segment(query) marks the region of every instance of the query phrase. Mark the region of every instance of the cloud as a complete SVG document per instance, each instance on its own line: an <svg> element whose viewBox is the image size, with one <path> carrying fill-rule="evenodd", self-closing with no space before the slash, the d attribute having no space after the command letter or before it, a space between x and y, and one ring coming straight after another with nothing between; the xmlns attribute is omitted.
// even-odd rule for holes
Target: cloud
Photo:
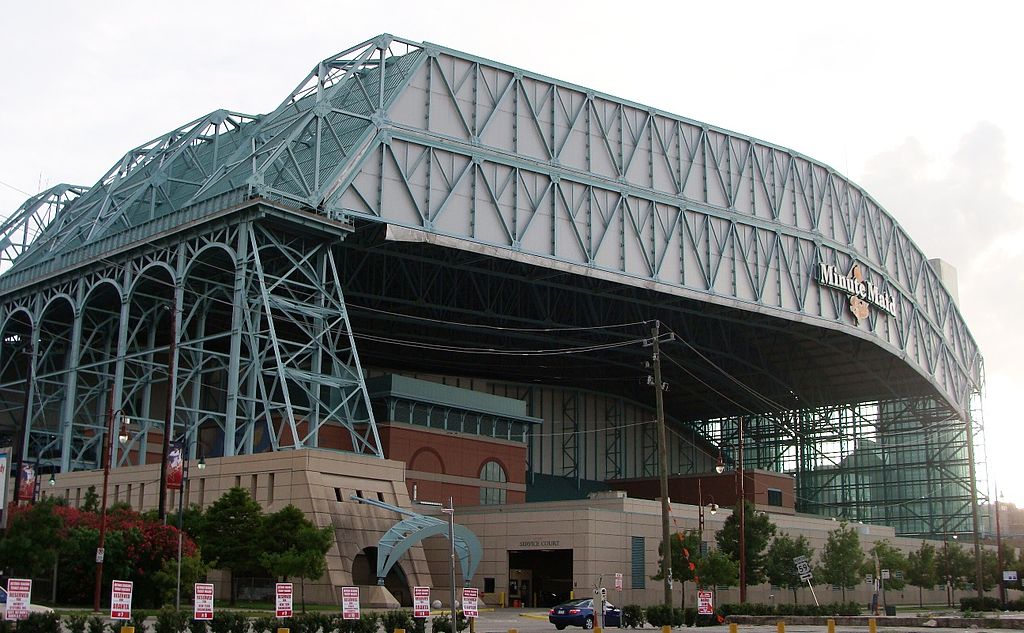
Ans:
<svg viewBox="0 0 1024 633"><path fill-rule="evenodd" d="M944 156L933 153L914 137L870 160L861 184L895 217L928 256L943 258L958 269L960 309L985 358L986 384L983 412L990 455L990 476L1005 482L1015 479L1013 451L1024 438L1016 428L1017 394L1024 381L1024 341L1018 326L1024 312L1024 204L1010 193L1011 185L1005 133L992 123L980 123L963 135L955 149ZM1011 491L1018 502L1024 501L1024 489Z"/></svg>

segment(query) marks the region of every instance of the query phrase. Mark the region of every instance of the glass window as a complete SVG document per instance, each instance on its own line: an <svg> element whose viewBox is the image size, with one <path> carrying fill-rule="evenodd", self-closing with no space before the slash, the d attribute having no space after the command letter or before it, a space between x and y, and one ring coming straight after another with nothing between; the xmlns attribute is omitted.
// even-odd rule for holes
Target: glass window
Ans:
<svg viewBox="0 0 1024 633"><path fill-rule="evenodd" d="M497 461L489 460L481 468L479 477L481 481L503 483L507 482L507 476L501 465ZM506 501L506 490L503 488L497 488L481 486L480 491L480 505L493 505L504 504Z"/></svg>
<svg viewBox="0 0 1024 633"><path fill-rule="evenodd" d="M782 506L782 491L779 489L768 488L767 491L768 505L775 506Z"/></svg>

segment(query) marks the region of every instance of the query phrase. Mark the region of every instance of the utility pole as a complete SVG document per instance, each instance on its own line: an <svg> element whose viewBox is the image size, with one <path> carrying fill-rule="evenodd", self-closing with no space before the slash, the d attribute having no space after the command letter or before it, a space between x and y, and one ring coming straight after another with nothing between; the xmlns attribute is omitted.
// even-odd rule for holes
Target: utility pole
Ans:
<svg viewBox="0 0 1024 633"><path fill-rule="evenodd" d="M167 369L168 375L165 414L165 423L163 436L159 491L159 519L166 523L167 511L167 471L168 465L167 461L173 432L173 415L174 393L176 386L176 349L177 327L177 311L173 306L164 308L168 310L170 321L170 339L168 349Z"/></svg>
<svg viewBox="0 0 1024 633"><path fill-rule="evenodd" d="M737 471L738 475L738 495L739 499L738 514L739 581L740 603L745 605L747 589L746 576L745 518L745 492L743 467L744 463L744 441L743 437L744 417L740 416L738 430L738 438L739 442Z"/></svg>
<svg viewBox="0 0 1024 633"><path fill-rule="evenodd" d="M671 593L672 585L670 526L669 520L670 510L668 488L668 457L664 410L663 391L664 387L662 381L660 355L660 321L655 321L652 331L652 338L653 354L652 358L656 404L656 413L658 433L660 486L662 521L662 569L664 573L664 604L671 609L672 597Z"/></svg>

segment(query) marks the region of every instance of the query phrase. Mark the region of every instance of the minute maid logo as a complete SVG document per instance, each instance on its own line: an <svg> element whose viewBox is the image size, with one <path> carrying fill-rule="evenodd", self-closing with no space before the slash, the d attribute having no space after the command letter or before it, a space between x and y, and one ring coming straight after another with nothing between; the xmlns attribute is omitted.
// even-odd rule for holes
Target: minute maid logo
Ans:
<svg viewBox="0 0 1024 633"><path fill-rule="evenodd" d="M852 266L849 275L842 275L836 266L819 263L817 280L820 285L841 290L849 295L850 310L857 319L858 323L869 316L869 305L873 305L877 308L896 318L897 298L891 294L883 292L874 283L866 279L860 265L856 263Z"/></svg>

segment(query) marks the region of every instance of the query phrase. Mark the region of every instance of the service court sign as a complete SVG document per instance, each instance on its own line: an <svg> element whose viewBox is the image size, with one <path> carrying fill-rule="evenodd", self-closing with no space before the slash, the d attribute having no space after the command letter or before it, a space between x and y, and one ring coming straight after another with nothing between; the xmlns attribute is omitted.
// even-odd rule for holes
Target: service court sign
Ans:
<svg viewBox="0 0 1024 633"><path fill-rule="evenodd" d="M427 618L430 614L430 587L418 586L413 588L414 605L414 618Z"/></svg>
<svg viewBox="0 0 1024 633"><path fill-rule="evenodd" d="M277 618L288 618L292 617L293 611L293 583L276 583L275 588L275 604L276 602L275 614Z"/></svg>
<svg viewBox="0 0 1024 633"><path fill-rule="evenodd" d="M24 620L28 618L29 612L29 606L31 602L31 594L32 580L28 579L18 579L10 578L7 584L7 592L8 594L4 619L9 620Z"/></svg>
<svg viewBox="0 0 1024 633"><path fill-rule="evenodd" d="M132 605L133 581L112 580L110 619L119 620L131 620Z"/></svg>
<svg viewBox="0 0 1024 633"><path fill-rule="evenodd" d="M359 587L342 587L342 611L343 619L348 620L356 620L360 618L360 612Z"/></svg>
<svg viewBox="0 0 1024 633"><path fill-rule="evenodd" d="M214 608L214 585L211 583L194 583L194 620L212 620Z"/></svg>

